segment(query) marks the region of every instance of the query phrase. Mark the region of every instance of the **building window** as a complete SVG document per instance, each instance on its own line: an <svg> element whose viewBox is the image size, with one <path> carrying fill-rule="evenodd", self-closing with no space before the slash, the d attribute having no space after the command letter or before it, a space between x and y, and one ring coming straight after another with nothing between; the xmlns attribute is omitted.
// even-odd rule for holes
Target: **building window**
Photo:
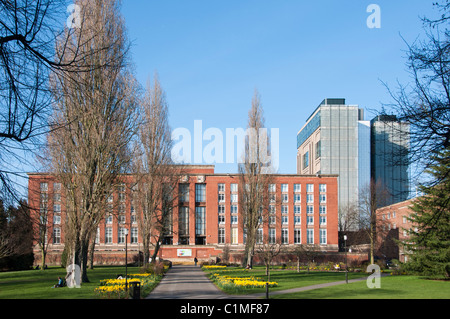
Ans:
<svg viewBox="0 0 450 319"><path fill-rule="evenodd" d="M205 227L205 207L196 207L195 210L195 221L196 235L204 235L206 234Z"/></svg>
<svg viewBox="0 0 450 319"><path fill-rule="evenodd" d="M309 167L309 151L307 152L303 155L303 169L307 169L305 168Z"/></svg>
<svg viewBox="0 0 450 319"><path fill-rule="evenodd" d="M313 214L314 213L313 206L311 205L309 205L305 208L307 208L307 214Z"/></svg>
<svg viewBox="0 0 450 319"><path fill-rule="evenodd" d="M294 214L301 214L301 206L299 205L294 205Z"/></svg>
<svg viewBox="0 0 450 319"><path fill-rule="evenodd" d="M218 218L218 223L221 224L225 224L225 217L222 213L222 215L219 215Z"/></svg>
<svg viewBox="0 0 450 319"><path fill-rule="evenodd" d="M238 244L238 228L232 228L231 239L231 243L234 244Z"/></svg>
<svg viewBox="0 0 450 319"><path fill-rule="evenodd" d="M263 229L261 228L260 227L257 231L257 236L256 240L257 244L263 244Z"/></svg>
<svg viewBox="0 0 450 319"><path fill-rule="evenodd" d="M320 229L320 244L323 245L327 244L327 230L325 229Z"/></svg>
<svg viewBox="0 0 450 319"><path fill-rule="evenodd" d="M326 216L321 216L319 217L320 223L320 225L326 225Z"/></svg>
<svg viewBox="0 0 450 319"><path fill-rule="evenodd" d="M288 223L288 216L282 216L282 223L283 225L287 225Z"/></svg>
<svg viewBox="0 0 450 319"><path fill-rule="evenodd" d="M274 203L276 200L276 195L274 194L270 194L269 197L271 203Z"/></svg>
<svg viewBox="0 0 450 319"><path fill-rule="evenodd" d="M111 244L112 242L112 228L110 227L106 227L105 230L105 244Z"/></svg>
<svg viewBox="0 0 450 319"><path fill-rule="evenodd" d="M59 193L55 193L53 196L54 203L55 202L60 202L61 200L61 194Z"/></svg>
<svg viewBox="0 0 450 319"><path fill-rule="evenodd" d="M218 192L225 192L225 184L221 183L219 183L218 186Z"/></svg>
<svg viewBox="0 0 450 319"><path fill-rule="evenodd" d="M61 232L60 228L54 228L53 231L53 244L60 244L61 240Z"/></svg>
<svg viewBox="0 0 450 319"><path fill-rule="evenodd" d="M319 208L319 213L322 214L326 214L326 206L325 205L321 205Z"/></svg>
<svg viewBox="0 0 450 319"><path fill-rule="evenodd" d="M269 214L275 214L276 212L276 206L274 205L269 205Z"/></svg>
<svg viewBox="0 0 450 319"><path fill-rule="evenodd" d="M54 215L53 218L53 224L57 225L61 224L61 216L59 215Z"/></svg>
<svg viewBox="0 0 450 319"><path fill-rule="evenodd" d="M179 184L179 196L180 202L189 202L189 184Z"/></svg>
<svg viewBox="0 0 450 319"><path fill-rule="evenodd" d="M312 216L307 216L307 225L313 225L314 223L314 217Z"/></svg>
<svg viewBox="0 0 450 319"><path fill-rule="evenodd" d="M233 203L237 203L238 201L238 194L231 194L231 202Z"/></svg>
<svg viewBox="0 0 450 319"><path fill-rule="evenodd" d="M231 224L236 225L234 224L238 224L238 216L234 215L232 215L231 218Z"/></svg>
<svg viewBox="0 0 450 319"><path fill-rule="evenodd" d="M295 216L294 217L294 224L296 225L300 225L301 223L301 216L297 215Z"/></svg>
<svg viewBox="0 0 450 319"><path fill-rule="evenodd" d="M269 231L269 243L271 244L275 244L276 242L276 229L272 228L270 228Z"/></svg>
<svg viewBox="0 0 450 319"><path fill-rule="evenodd" d="M299 229L294 229L294 244L301 244L301 230Z"/></svg>
<svg viewBox="0 0 450 319"><path fill-rule="evenodd" d="M287 193L288 191L288 184L281 184L281 192L283 193Z"/></svg>
<svg viewBox="0 0 450 319"><path fill-rule="evenodd" d="M221 202L225 202L225 194L221 193L219 193L218 196L218 201Z"/></svg>
<svg viewBox="0 0 450 319"><path fill-rule="evenodd" d="M238 184L234 183L230 185L230 189L232 193L238 192Z"/></svg>
<svg viewBox="0 0 450 319"><path fill-rule="evenodd" d="M317 159L321 157L321 141L319 140L315 145L315 158Z"/></svg>
<svg viewBox="0 0 450 319"><path fill-rule="evenodd" d="M269 192L276 192L276 184L269 184Z"/></svg>
<svg viewBox="0 0 450 319"><path fill-rule="evenodd" d="M307 229L307 244L314 244L314 230L312 229Z"/></svg>
<svg viewBox="0 0 450 319"><path fill-rule="evenodd" d="M320 203L326 203L326 196L325 194L321 194L320 193L319 198Z"/></svg>
<svg viewBox="0 0 450 319"><path fill-rule="evenodd" d="M126 229L127 228L120 227L118 230L118 243L121 244L125 243L126 239L125 233Z"/></svg>
<svg viewBox="0 0 450 319"><path fill-rule="evenodd" d="M182 236L189 236L189 207L180 207L179 212L179 235Z"/></svg>
<svg viewBox="0 0 450 319"><path fill-rule="evenodd" d="M307 194L307 203L313 203L313 194Z"/></svg>
<svg viewBox="0 0 450 319"><path fill-rule="evenodd" d="M40 183L40 191L43 192L48 192L48 183Z"/></svg>
<svg viewBox="0 0 450 319"><path fill-rule="evenodd" d="M269 216L269 224L273 225L276 224L276 217L274 216Z"/></svg>
<svg viewBox="0 0 450 319"><path fill-rule="evenodd" d="M328 185L324 184L320 184L319 187L319 192L322 193L326 193L326 186Z"/></svg>
<svg viewBox="0 0 450 319"><path fill-rule="evenodd" d="M238 212L238 206L236 205L232 205L230 206L231 214L237 214Z"/></svg>
<svg viewBox="0 0 450 319"><path fill-rule="evenodd" d="M221 244L225 244L225 229L223 228L219 228L218 233L218 243Z"/></svg>
<svg viewBox="0 0 450 319"><path fill-rule="evenodd" d="M56 192L60 192L61 190L61 183L53 183L53 191Z"/></svg>
<svg viewBox="0 0 450 319"><path fill-rule="evenodd" d="M124 215L119 215L118 218L118 223L121 224L125 224L126 222L126 216Z"/></svg>
<svg viewBox="0 0 450 319"><path fill-rule="evenodd" d="M307 193L313 193L314 191L314 184L307 184Z"/></svg>
<svg viewBox="0 0 450 319"><path fill-rule="evenodd" d="M294 184L294 193L298 193L301 192L301 184Z"/></svg>
<svg viewBox="0 0 450 319"><path fill-rule="evenodd" d="M288 214L288 206L287 205L283 205L281 206L282 212L282 214Z"/></svg>
<svg viewBox="0 0 450 319"><path fill-rule="evenodd" d="M288 229L283 228L282 231L282 244L288 244Z"/></svg>
<svg viewBox="0 0 450 319"><path fill-rule="evenodd" d="M206 202L206 184L196 184L195 187L195 198L196 202Z"/></svg>
<svg viewBox="0 0 450 319"><path fill-rule="evenodd" d="M294 202L296 203L300 203L301 201L301 195L299 194L294 194Z"/></svg>
<svg viewBox="0 0 450 319"><path fill-rule="evenodd" d="M287 203L288 201L288 194L282 194L282 201L283 203Z"/></svg>
<svg viewBox="0 0 450 319"><path fill-rule="evenodd" d="M137 227L133 227L132 229L131 227L131 244L137 244L138 242L138 229Z"/></svg>
<svg viewBox="0 0 450 319"><path fill-rule="evenodd" d="M60 213L61 211L61 205L59 204L55 204L54 206L53 204L53 209L54 213Z"/></svg>

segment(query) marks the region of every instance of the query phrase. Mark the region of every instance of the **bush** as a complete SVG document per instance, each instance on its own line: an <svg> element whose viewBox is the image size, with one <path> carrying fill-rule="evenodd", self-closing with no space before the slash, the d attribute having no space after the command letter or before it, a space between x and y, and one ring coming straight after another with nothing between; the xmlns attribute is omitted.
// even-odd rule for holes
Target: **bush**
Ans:
<svg viewBox="0 0 450 319"><path fill-rule="evenodd" d="M156 261L146 265L141 268L141 272L156 275L160 275L164 274L165 271L164 264L163 262Z"/></svg>

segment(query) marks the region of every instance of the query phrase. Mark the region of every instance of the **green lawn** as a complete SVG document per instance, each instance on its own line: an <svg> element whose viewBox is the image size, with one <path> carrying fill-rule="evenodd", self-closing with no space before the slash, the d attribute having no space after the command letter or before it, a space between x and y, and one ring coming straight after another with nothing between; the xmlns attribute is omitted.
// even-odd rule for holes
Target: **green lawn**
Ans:
<svg viewBox="0 0 450 319"><path fill-rule="evenodd" d="M381 278L381 287L371 289L367 287L366 280L324 288L289 294L271 295L270 298L277 299L450 299L450 281L437 281L422 279L416 276L392 276L388 275ZM345 272L337 272L312 271L308 274L305 270L298 273L293 270L272 270L270 276L270 281L274 281L278 283L278 287L270 288L270 292L302 287L329 282L341 281L345 280ZM248 277L252 276L261 278L262 280L266 279L264 268L257 267L248 271L238 268L228 268L224 271L216 270L209 270L205 273L212 273L216 272L220 274L238 277ZM263 288L250 288L241 291L229 290L224 290L228 293L233 294L246 294L261 293L266 290ZM367 278L369 275L365 273L348 273L348 280L358 278Z"/></svg>
<svg viewBox="0 0 450 319"><path fill-rule="evenodd" d="M281 299L450 299L450 281L437 281L422 279L416 276L387 276L381 278L380 288L369 289L365 281L346 284L329 287L290 294L274 295L270 298Z"/></svg>
<svg viewBox="0 0 450 319"><path fill-rule="evenodd" d="M276 291L319 284L329 282L340 281L345 280L345 272L339 272L311 271L309 273L306 271L286 270L276 269L270 271L270 281L279 283L277 287L270 288L270 291ZM242 268L235 268L229 267L225 271L215 270L207 270L206 273L214 273L214 272L228 276L235 277L251 277L251 276L265 280L267 279L264 267L256 267L250 270L245 270ZM241 291L231 290L223 290L226 292L232 294L248 294L265 292L265 288L249 288ZM367 274L361 273L348 273L348 280L363 277L367 277Z"/></svg>
<svg viewBox="0 0 450 319"><path fill-rule="evenodd" d="M88 271L88 277L91 283L83 283L81 288L52 288L57 282L58 276L65 277L66 273L65 268L55 267L51 267L45 270L36 270L9 272L0 272L0 299L90 299L97 298L93 290L99 286L101 279L111 279L116 278L118 274L125 275L125 267L108 266L100 267L100 266ZM139 267L128 267L128 274L139 273Z"/></svg>

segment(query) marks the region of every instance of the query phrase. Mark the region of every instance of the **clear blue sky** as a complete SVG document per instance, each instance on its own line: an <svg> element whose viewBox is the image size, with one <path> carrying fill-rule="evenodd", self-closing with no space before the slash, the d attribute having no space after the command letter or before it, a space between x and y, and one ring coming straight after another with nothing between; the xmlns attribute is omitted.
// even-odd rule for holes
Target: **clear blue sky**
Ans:
<svg viewBox="0 0 450 319"><path fill-rule="evenodd" d="M260 92L267 128L280 128L280 173L296 173L296 136L306 119L324 98L346 98L347 104L356 104L366 109L366 121L373 117L370 109L378 110L391 99L381 80L395 88L397 80L405 84L409 80L405 63L405 44L401 37L411 44L423 31L420 16L435 16L437 12L432 5L432 0L395 1L389 0L358 1L354 0L320 0L316 1L282 0L123 0L122 11L127 25L129 38L133 42L132 55L139 81L143 84L157 71L168 98L171 128L183 127L193 131L194 120L202 120L204 130L212 126L220 129L246 127L247 115L255 88ZM365 22L370 14L366 10L370 3L378 4L381 9L381 29L370 29ZM236 165L218 164L215 172L236 172Z"/></svg>

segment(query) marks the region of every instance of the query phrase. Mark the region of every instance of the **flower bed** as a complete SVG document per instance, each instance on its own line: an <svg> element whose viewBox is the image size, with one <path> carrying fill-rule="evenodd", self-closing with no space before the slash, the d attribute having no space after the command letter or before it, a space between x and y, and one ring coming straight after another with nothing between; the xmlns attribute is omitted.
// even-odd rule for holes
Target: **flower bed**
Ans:
<svg viewBox="0 0 450 319"><path fill-rule="evenodd" d="M210 274L210 279L215 282L218 287L227 290L231 290L242 291L246 289L260 288L264 288L266 286L266 282L260 278L256 278L252 276L250 277L234 277L222 275L217 273ZM268 282L269 287L274 287L278 286L278 282Z"/></svg>
<svg viewBox="0 0 450 319"><path fill-rule="evenodd" d="M135 282L139 282L141 286L141 292L145 294L150 291L160 280L161 276L154 275L146 273L141 274L131 274L129 279L109 279L101 280L99 287L95 289L96 294L98 294L100 298L105 299L127 299L129 295L126 290L126 281L130 290L131 283Z"/></svg>

